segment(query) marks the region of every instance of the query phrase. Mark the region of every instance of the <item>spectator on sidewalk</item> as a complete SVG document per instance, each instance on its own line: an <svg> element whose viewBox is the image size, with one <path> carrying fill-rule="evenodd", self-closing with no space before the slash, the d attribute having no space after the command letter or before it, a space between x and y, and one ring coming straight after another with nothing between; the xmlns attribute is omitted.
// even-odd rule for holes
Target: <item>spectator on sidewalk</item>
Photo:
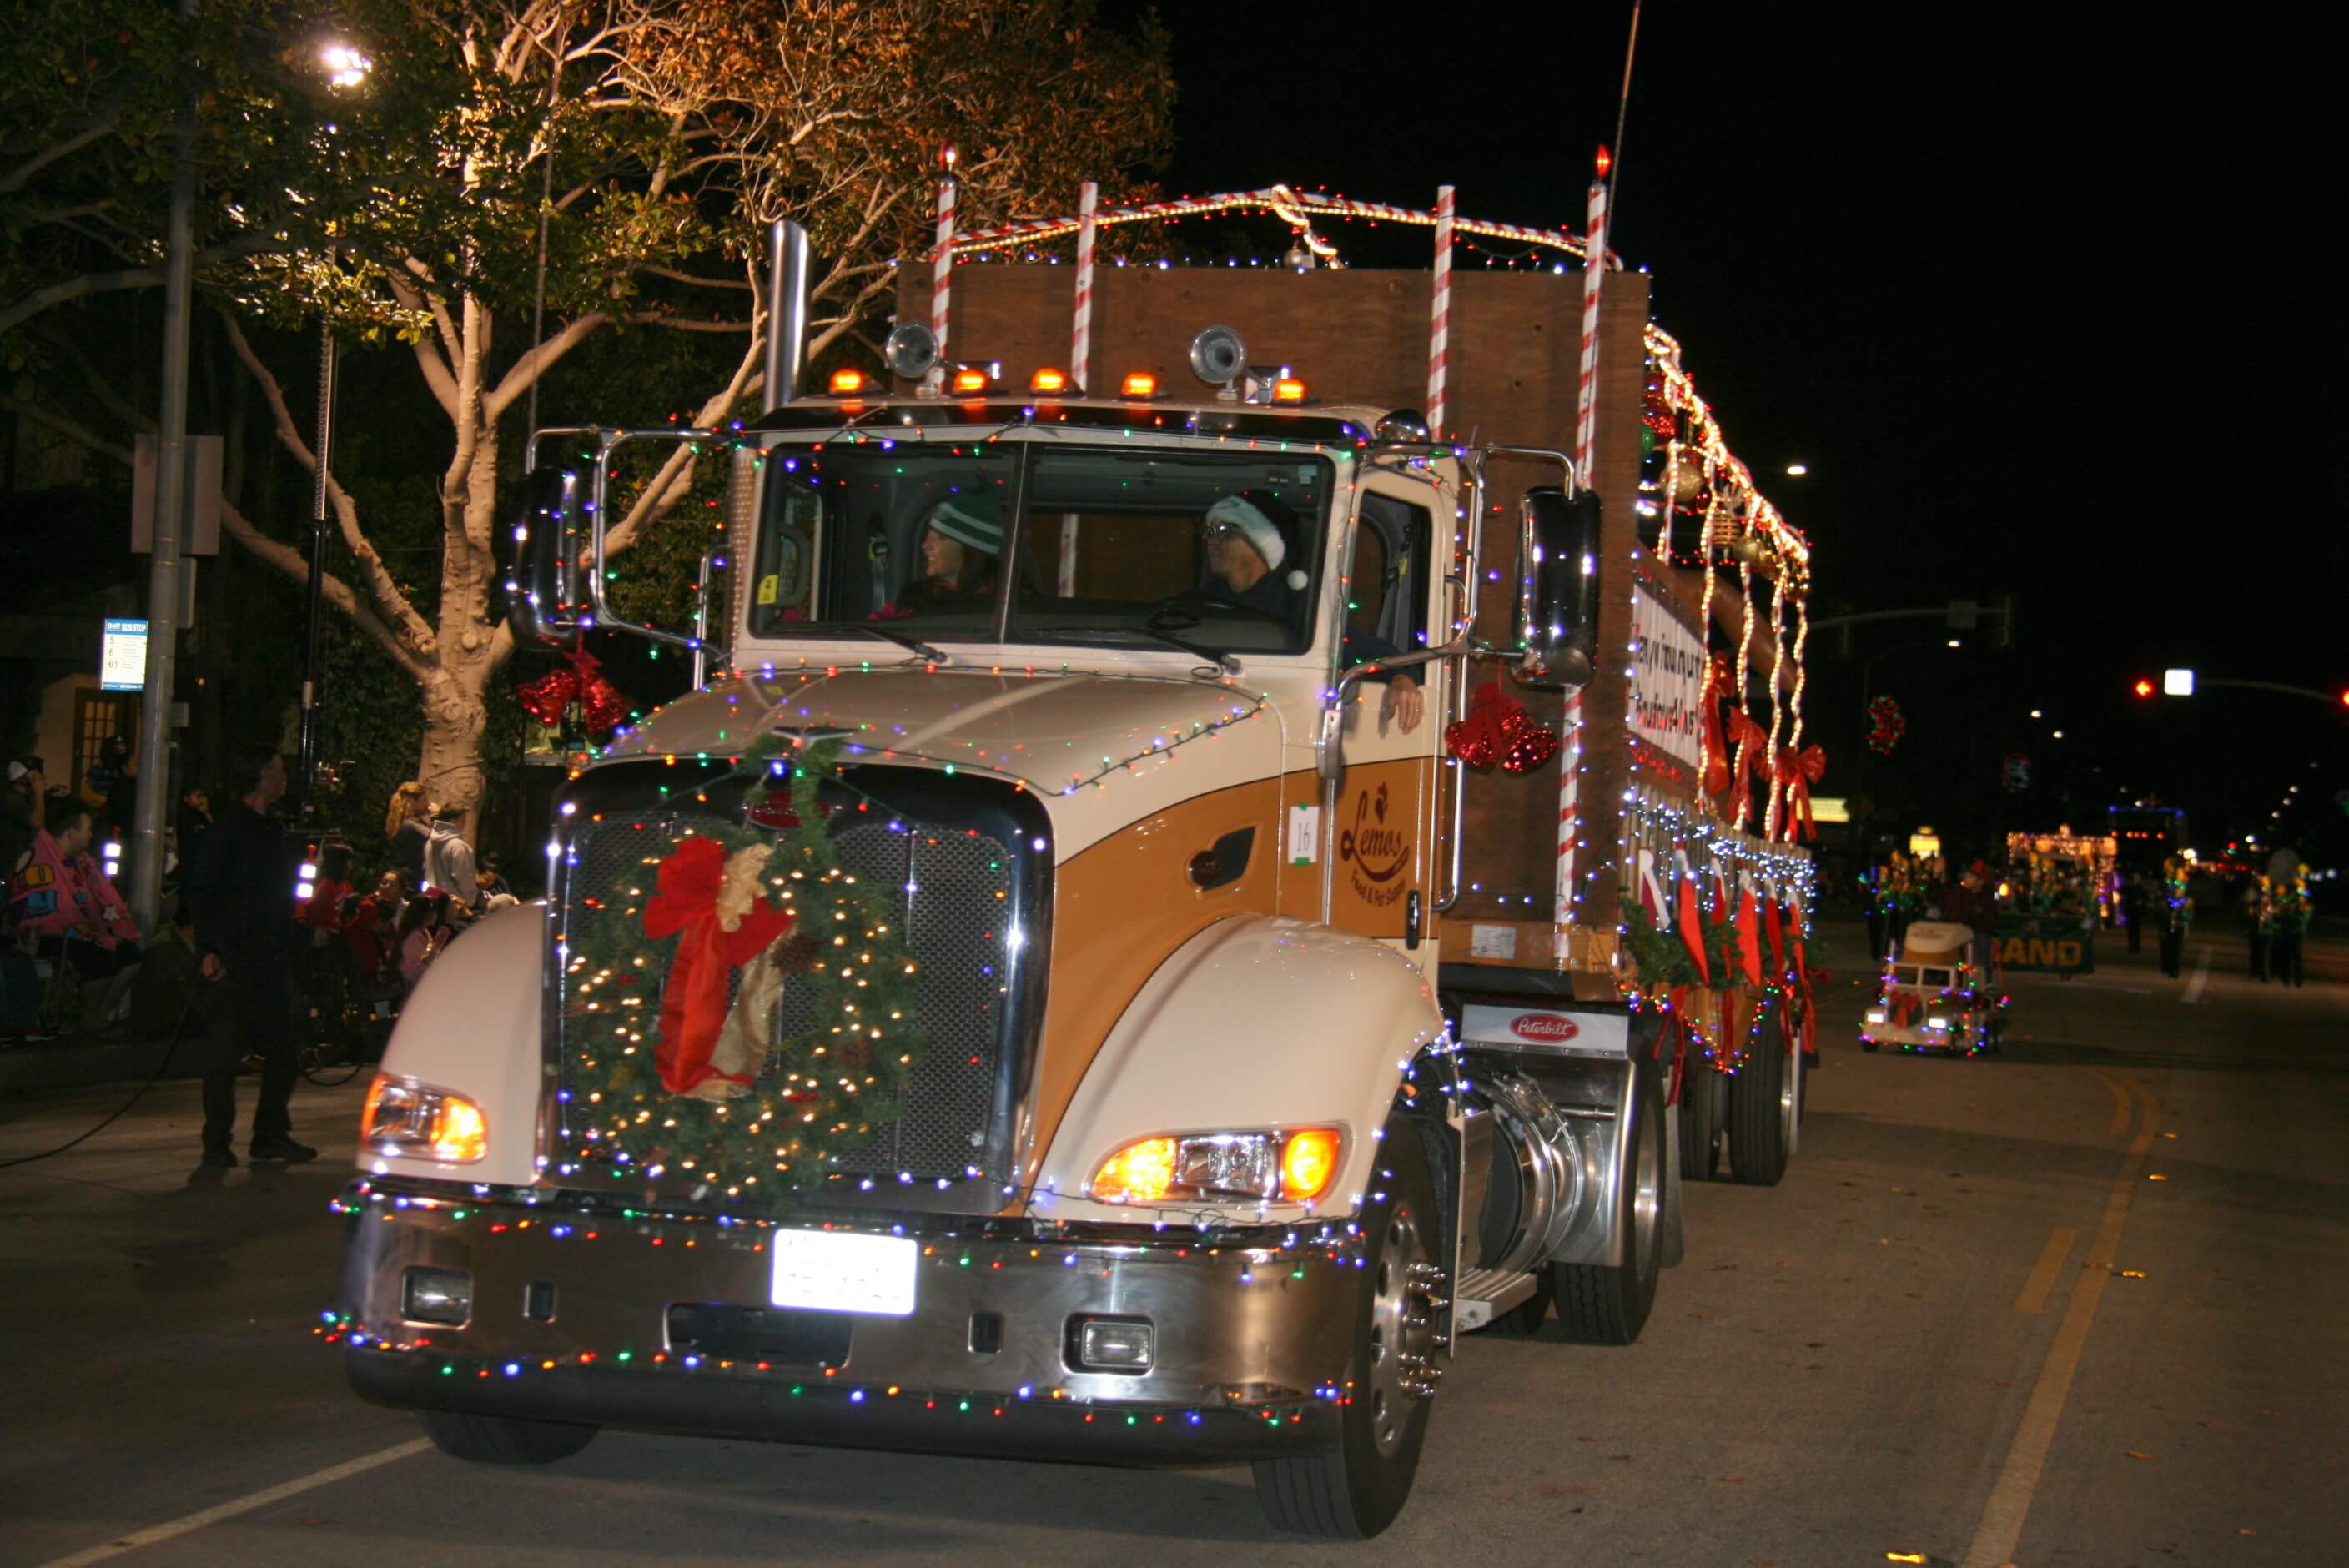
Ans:
<svg viewBox="0 0 2349 1568"><path fill-rule="evenodd" d="M47 804L47 782L40 757L27 756L7 763L5 788L0 791L0 881L13 877L31 850L34 833L44 826Z"/></svg>
<svg viewBox="0 0 2349 1568"><path fill-rule="evenodd" d="M405 891L412 894L421 889L426 882L425 853L436 809L426 799L422 783L411 780L398 785L390 798L383 831L389 841L392 868L401 876Z"/></svg>
<svg viewBox="0 0 2349 1568"><path fill-rule="evenodd" d="M2148 903L2146 876L2141 872L2132 872L2124 880L2119 903L2127 931L2127 951L2133 954L2140 952L2141 938Z"/></svg>
<svg viewBox="0 0 2349 1568"><path fill-rule="evenodd" d="M136 975L141 957L138 927L122 898L88 851L95 830L91 811L78 800L62 797L45 810L49 827L36 830L28 857L12 882L11 914L16 928L36 937L39 955L70 965L81 981L81 1032L93 1036L108 1025Z"/></svg>
<svg viewBox="0 0 2349 1568"><path fill-rule="evenodd" d="M287 775L283 756L269 748L243 757L233 778L238 793L206 836L188 879L202 975L216 985L219 1006L210 1018L216 1055L203 1076L203 1161L210 1165L233 1166L236 1062L243 1054L257 1054L262 1061L261 1088L253 1116L250 1156L256 1161L304 1161L318 1152L292 1138L289 1105L297 1069L296 1046L286 984L290 960L302 940L291 893L300 849L270 813L286 791Z"/></svg>
<svg viewBox="0 0 2349 1568"><path fill-rule="evenodd" d="M394 935L407 903L398 871L386 870L372 892L357 899L355 907L341 926L345 944L370 985L384 985L391 966Z"/></svg>
<svg viewBox="0 0 2349 1568"><path fill-rule="evenodd" d="M452 935L449 920L450 901L445 893L429 892L410 901L400 920L395 944L400 979L411 995L426 968Z"/></svg>
<svg viewBox="0 0 2349 1568"><path fill-rule="evenodd" d="M428 889L443 894L459 904L470 907L479 899L477 870L471 848L461 833L461 808L450 806L440 809L430 820L425 852L425 884Z"/></svg>
<svg viewBox="0 0 2349 1568"><path fill-rule="evenodd" d="M477 857L476 878L476 894L472 901L477 907L486 912L492 901L502 895L519 903L511 885L502 873L497 857L493 852L485 852Z"/></svg>

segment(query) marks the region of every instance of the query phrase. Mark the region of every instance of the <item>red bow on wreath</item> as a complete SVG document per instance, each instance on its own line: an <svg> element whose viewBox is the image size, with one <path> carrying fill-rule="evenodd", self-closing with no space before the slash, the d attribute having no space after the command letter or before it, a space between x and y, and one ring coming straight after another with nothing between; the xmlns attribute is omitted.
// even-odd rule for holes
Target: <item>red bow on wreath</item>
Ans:
<svg viewBox="0 0 2349 1568"><path fill-rule="evenodd" d="M681 1094L719 1073L709 1061L728 1012L730 972L748 963L792 927L795 916L756 896L733 930L723 926L718 906L726 872L727 850L714 839L698 836L687 840L660 863L657 892L646 903L641 921L648 940L682 933L664 987L655 1057L665 1088Z"/></svg>
<svg viewBox="0 0 2349 1568"><path fill-rule="evenodd" d="M1785 792L1784 838L1789 842L1796 841L1798 827L1801 837L1816 841L1816 834L1811 801L1811 785L1822 779L1826 763L1823 748L1816 743L1797 750L1792 748L1780 748L1773 766L1773 787Z"/></svg>
<svg viewBox="0 0 2349 1568"><path fill-rule="evenodd" d="M599 661L583 648L567 653L568 665L519 686L517 694L525 708L538 722L550 727L559 726L564 713L574 700L581 705L585 727L591 736L607 733L625 721L629 712L626 697L600 672Z"/></svg>
<svg viewBox="0 0 2349 1568"><path fill-rule="evenodd" d="M1558 751L1557 735L1531 718L1522 703L1506 692L1497 679L1478 686L1472 694L1468 717L1446 727L1444 737L1448 754L1471 767L1485 768L1496 760L1508 773L1522 775L1541 768Z"/></svg>

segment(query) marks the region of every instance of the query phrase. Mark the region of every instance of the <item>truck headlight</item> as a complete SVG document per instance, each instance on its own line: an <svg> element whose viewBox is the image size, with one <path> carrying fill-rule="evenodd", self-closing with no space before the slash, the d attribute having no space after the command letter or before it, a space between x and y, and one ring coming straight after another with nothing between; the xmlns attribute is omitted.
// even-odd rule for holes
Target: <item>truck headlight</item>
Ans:
<svg viewBox="0 0 2349 1568"><path fill-rule="evenodd" d="M1867 1010L1865 1016L1865 1021L1871 1024L1880 1024L1887 1021L1888 1015L1885 1009L1879 1008Z"/></svg>
<svg viewBox="0 0 2349 1568"><path fill-rule="evenodd" d="M1949 1026L1947 1018L1939 1016L1928 1017L1926 1027L1931 1030L1946 1030Z"/></svg>
<svg viewBox="0 0 2349 1568"><path fill-rule="evenodd" d="M487 1152L486 1118L479 1106L466 1097L387 1075L378 1075L368 1091L362 1118L361 1144L384 1156L425 1158L452 1163L479 1161Z"/></svg>
<svg viewBox="0 0 2349 1568"><path fill-rule="evenodd" d="M1257 1201L1311 1202L1326 1190L1339 1170L1343 1136L1334 1128L1306 1128L1282 1131L1156 1136L1127 1144L1102 1161L1092 1176L1089 1195L1103 1202L1152 1204L1171 1201L1237 1198Z"/></svg>

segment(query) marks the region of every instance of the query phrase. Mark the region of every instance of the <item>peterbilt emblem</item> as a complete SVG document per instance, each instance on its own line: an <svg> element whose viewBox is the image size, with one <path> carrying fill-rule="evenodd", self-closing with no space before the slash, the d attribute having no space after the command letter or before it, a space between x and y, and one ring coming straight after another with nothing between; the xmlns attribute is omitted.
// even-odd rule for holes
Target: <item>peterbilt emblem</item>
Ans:
<svg viewBox="0 0 2349 1568"><path fill-rule="evenodd" d="M1569 1019L1550 1015L1527 1014L1519 1016L1511 1021L1511 1030L1522 1038L1533 1041L1561 1043L1572 1039L1580 1032L1577 1024Z"/></svg>

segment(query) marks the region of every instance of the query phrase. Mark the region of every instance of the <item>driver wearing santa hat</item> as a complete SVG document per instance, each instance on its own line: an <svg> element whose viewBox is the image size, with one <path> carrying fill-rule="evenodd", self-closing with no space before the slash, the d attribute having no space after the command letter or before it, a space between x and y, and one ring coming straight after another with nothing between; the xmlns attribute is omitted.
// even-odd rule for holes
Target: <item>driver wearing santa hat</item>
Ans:
<svg viewBox="0 0 2349 1568"><path fill-rule="evenodd" d="M1291 622L1309 579L1292 543L1299 533L1292 512L1263 491L1247 490L1217 500L1203 515L1202 532L1211 591L1219 598ZM1389 671L1365 678L1386 687L1380 719L1392 719L1403 734L1414 730L1423 716L1423 697L1418 682L1407 671ZM1349 631L1344 639L1343 656L1346 666L1396 655L1397 650L1375 635Z"/></svg>

